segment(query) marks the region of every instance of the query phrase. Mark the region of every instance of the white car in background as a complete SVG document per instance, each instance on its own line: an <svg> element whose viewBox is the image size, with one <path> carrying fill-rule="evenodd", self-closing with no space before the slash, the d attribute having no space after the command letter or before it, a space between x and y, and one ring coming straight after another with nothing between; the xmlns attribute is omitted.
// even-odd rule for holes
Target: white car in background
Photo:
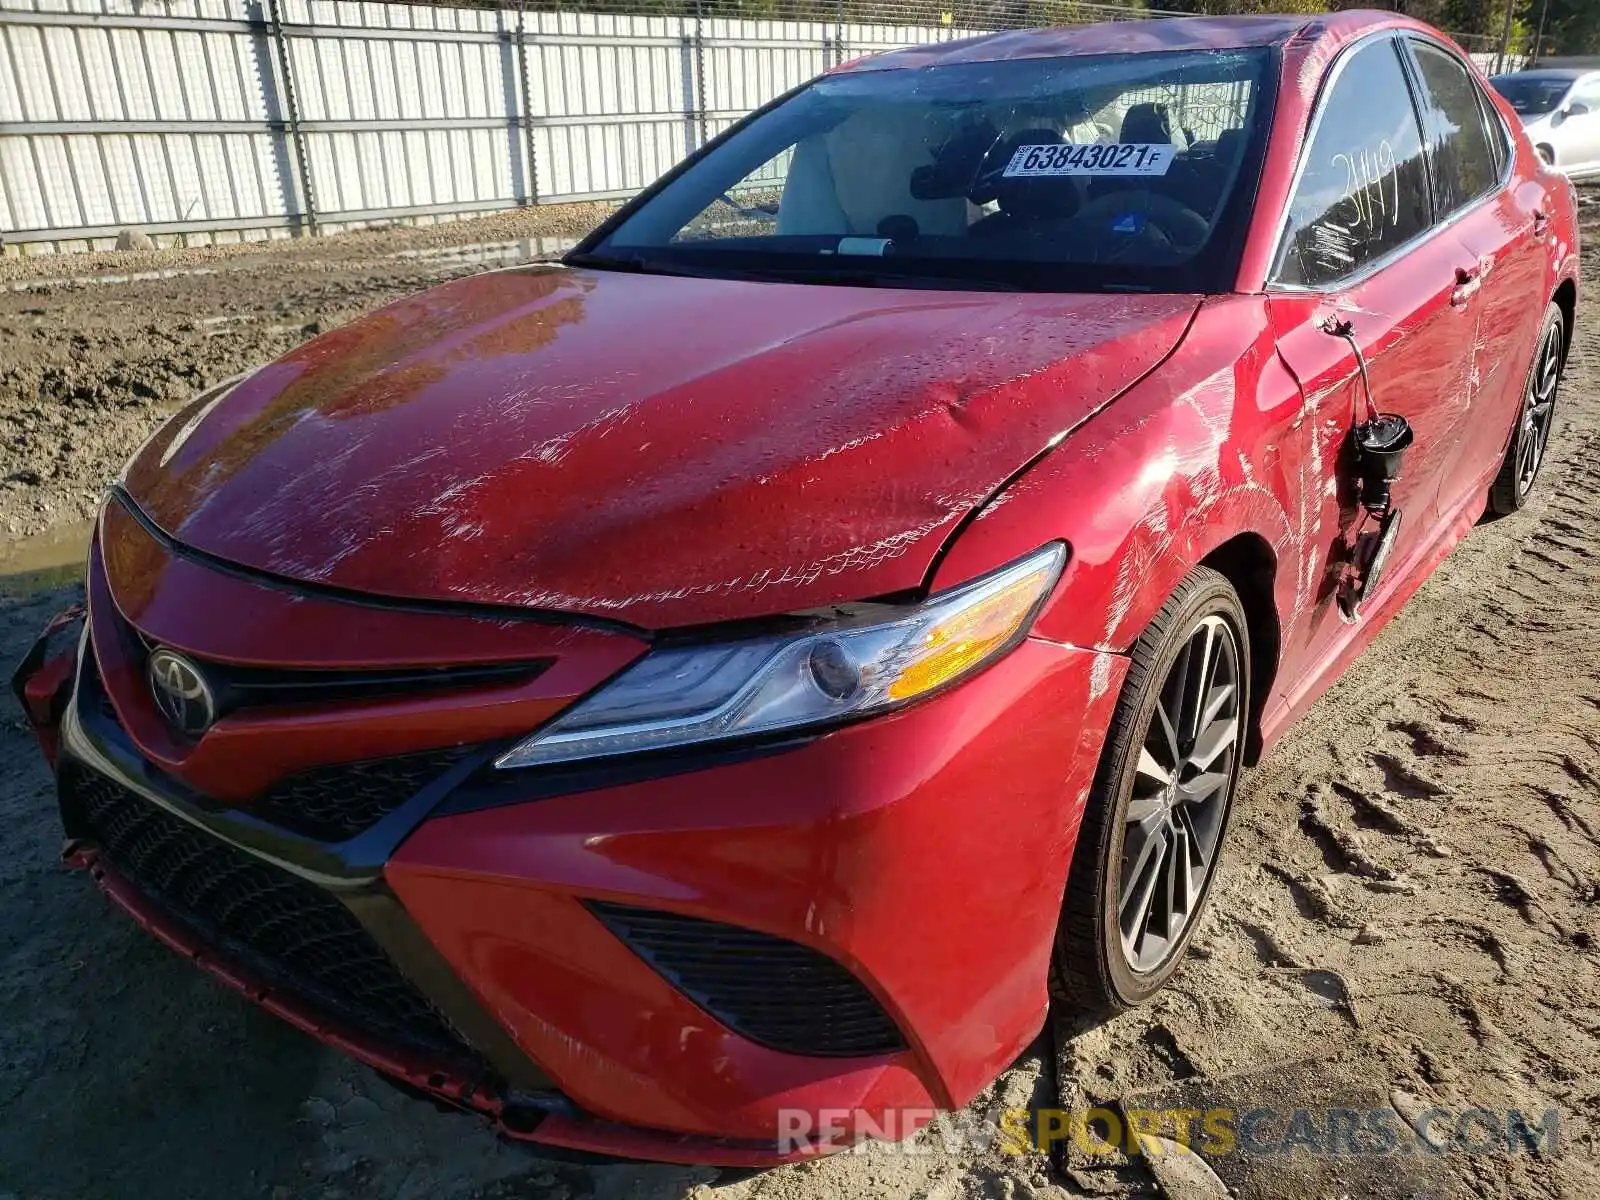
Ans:
<svg viewBox="0 0 1600 1200"><path fill-rule="evenodd" d="M1494 76L1490 82L1505 97L1522 120L1528 136L1545 161L1573 179L1600 176L1600 71L1577 68L1531 70Z"/></svg>

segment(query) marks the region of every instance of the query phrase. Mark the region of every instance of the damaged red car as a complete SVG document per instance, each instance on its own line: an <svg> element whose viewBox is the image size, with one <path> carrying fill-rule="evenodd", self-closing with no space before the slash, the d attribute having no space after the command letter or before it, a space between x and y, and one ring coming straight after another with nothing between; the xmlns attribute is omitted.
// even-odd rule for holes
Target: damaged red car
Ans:
<svg viewBox="0 0 1600 1200"><path fill-rule="evenodd" d="M398 1080L536 1143L651 1159L763 1165L825 1152L860 1134L820 1114L847 1110L869 1127L968 1101L1040 1033L1049 1005L1135 1006L1176 969L1206 901L1240 773L1327 686L1477 520L1521 507L1543 461L1578 295L1574 200L1464 53L1433 30L1393 14L1171 20L1013 33L897 51L834 70L741 121L611 218L562 262L488 272L391 304L199 398L141 448L103 505L90 555L83 629L69 614L34 647L16 685L56 769L67 856L145 927L254 1000Z"/></svg>

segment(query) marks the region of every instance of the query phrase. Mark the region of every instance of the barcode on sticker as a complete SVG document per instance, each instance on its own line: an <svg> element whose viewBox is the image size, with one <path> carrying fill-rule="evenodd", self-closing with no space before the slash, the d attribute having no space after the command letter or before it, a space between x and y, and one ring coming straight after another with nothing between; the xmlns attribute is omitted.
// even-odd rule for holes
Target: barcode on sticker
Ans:
<svg viewBox="0 0 1600 1200"><path fill-rule="evenodd" d="M1003 173L1005 177L1050 177L1083 175L1106 176L1165 176L1176 154L1176 147L1170 144L1095 143L1091 144L1065 144L1025 145L1018 147Z"/></svg>

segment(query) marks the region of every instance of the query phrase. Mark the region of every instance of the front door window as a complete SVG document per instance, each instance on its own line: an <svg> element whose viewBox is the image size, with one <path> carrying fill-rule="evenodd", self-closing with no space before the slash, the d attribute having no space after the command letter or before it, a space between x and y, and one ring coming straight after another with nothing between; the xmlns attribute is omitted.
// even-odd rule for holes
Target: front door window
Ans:
<svg viewBox="0 0 1600 1200"><path fill-rule="evenodd" d="M1296 191L1290 203L1288 225L1276 275L1277 282L1318 288L1352 277L1422 234L1432 222L1422 138L1395 41L1385 38L1354 51L1322 101Z"/></svg>

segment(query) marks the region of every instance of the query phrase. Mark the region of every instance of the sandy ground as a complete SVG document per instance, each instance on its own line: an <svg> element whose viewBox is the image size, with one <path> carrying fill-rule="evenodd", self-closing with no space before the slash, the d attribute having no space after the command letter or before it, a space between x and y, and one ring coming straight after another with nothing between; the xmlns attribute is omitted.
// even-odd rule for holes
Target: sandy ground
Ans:
<svg viewBox="0 0 1600 1200"><path fill-rule="evenodd" d="M1236 1196L1600 1196L1600 971L1600 636L1593 618L1600 587L1600 310L1584 313L1549 461L1535 502L1521 515L1477 528L1338 685L1246 780L1213 908L1175 984L1146 1010L1060 1036L1060 1073L1048 1038L973 1106L1055 1104L1059 1078L1073 1101L1156 1107L1350 1104L1561 1111L1558 1153L1415 1156L1374 1161L1216 1160ZM915 1156L878 1149L736 1180L706 1169L556 1163L495 1139L470 1118L439 1114L220 989L116 915L86 879L59 868L50 780L8 703L0 736L0 1198L66 1196L694 1197L700 1200L958 1199L1154 1193L1160 1186L1143 1163L1077 1153L1058 1161L924 1142ZM14 661L45 617L74 593L51 563L69 557L100 486L159 419L200 388L391 297L527 250L453 253L452 241L495 243L566 233L515 215L436 230L385 233L264 250L77 261L102 272L215 271L116 283L49 283L35 262L0 277L0 532L47 535L0 543L0 660ZM1170 1195L1205 1195L1162 1170Z"/></svg>

